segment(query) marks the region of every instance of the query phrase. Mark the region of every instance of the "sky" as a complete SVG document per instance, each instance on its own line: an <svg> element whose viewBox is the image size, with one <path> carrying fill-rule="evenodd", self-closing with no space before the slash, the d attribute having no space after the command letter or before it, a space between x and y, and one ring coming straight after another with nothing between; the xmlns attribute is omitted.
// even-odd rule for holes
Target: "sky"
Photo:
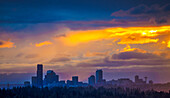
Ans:
<svg viewBox="0 0 170 98"><path fill-rule="evenodd" d="M79 75L79 80L87 82L88 76L95 74L96 69L102 69L104 73L104 79L109 80L121 78L129 78L133 80L135 75L139 75L143 80L146 75L150 81L151 79L156 83L163 83L170 82L170 72L170 0L80 0L6 0L0 0L0 84L7 83L22 83L27 80L31 80L31 76L36 75L36 65L40 63L44 65L44 76L47 70L53 70L60 76L60 80L66 80L71 79L71 76L75 75Z"/></svg>

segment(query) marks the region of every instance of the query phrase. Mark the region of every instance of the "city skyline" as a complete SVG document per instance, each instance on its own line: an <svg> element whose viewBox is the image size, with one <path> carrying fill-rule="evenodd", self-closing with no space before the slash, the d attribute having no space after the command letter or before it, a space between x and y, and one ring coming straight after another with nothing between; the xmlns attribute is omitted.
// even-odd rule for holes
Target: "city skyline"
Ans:
<svg viewBox="0 0 170 98"><path fill-rule="evenodd" d="M103 70L101 69L95 69L94 72L91 72L91 75L88 75L90 76L85 78L87 79L81 80L81 78L79 77L80 81L85 82L83 83L88 83L88 78L91 76L95 76L95 84L97 81L96 76L97 72L96 74L97 71L102 71L101 75L102 74L100 78L102 79L100 81L104 79L109 80L115 79L116 80L123 78L128 78L133 81L135 82L135 78L133 78L137 75L138 75L143 78L140 78L144 80L145 80L146 76L148 79L148 75L147 77L147 74L143 76L140 76L140 74L132 73L131 75L133 76L129 77L125 76L127 75L121 75L117 77L114 76L114 74L109 74L114 77L112 78L104 78ZM56 72L52 70L54 69L46 69L46 72L43 72L45 70L42 70L42 73L43 73L42 76L43 78L42 79L43 81L48 73L48 71L50 71L54 72L58 77L58 81L59 79L63 81L63 79L66 83L66 80L73 80L71 79L75 76L79 76L81 75L75 74L74 74L72 78L72 75L68 76L67 78L62 78L62 75L57 73L57 74L55 73ZM13 82L15 83L8 81L9 82L4 82L2 83L1 81L1 84L10 84L8 83L13 84L24 84L24 80L25 81L27 82L28 80L31 84L32 78L30 77L34 77L37 78L38 73L39 71L37 70L38 71L34 71L36 72L31 74L27 77L23 76L27 79L23 80L22 80L18 82ZM42 69L38 67L38 65L43 66L43 64L37 64L37 68ZM165 82L161 82L164 83L169 83L169 81ZM151 77L149 77L150 79L154 79ZM60 79L59 76L59 75L61 75ZM158 83L162 83L160 82L155 82ZM40 73L41 75L41 70ZM34 68L36 69L36 67ZM117 74L119 74L118 72ZM40 75L39 77L41 77Z"/></svg>
<svg viewBox="0 0 170 98"><path fill-rule="evenodd" d="M90 75L88 78L88 83L83 83L85 82L79 81L79 78L81 77L76 76L72 76L72 80L60 80L60 76L56 74L53 70L47 70L45 77L42 76L43 72L43 64L37 64L37 74L36 76L32 76L31 81L26 81L24 82L24 86L26 87L28 86L41 88L46 87L52 88L53 87L86 87L90 86L95 87L100 87L102 86L107 87L107 85L111 86L112 87L118 87L116 86L125 87L133 87L131 88L138 86L141 88L143 86L147 86L154 87L152 86L156 85L152 80L148 80L147 82L148 77L143 77L146 79L139 78L139 76L137 75L134 76L135 80L133 81L128 78L120 78L116 80L114 79L109 80L109 81L103 78L103 73L102 69L97 69L95 73L95 77L94 75Z"/></svg>
<svg viewBox="0 0 170 98"><path fill-rule="evenodd" d="M51 1L43 0L0 0L0 84L23 84L23 81L31 81L31 77L35 76L40 79L39 83L42 84L42 76L45 77L47 70L54 70L49 74L55 75L55 74L59 75L59 78L63 80L71 80L73 76L79 76L78 81L88 82L88 77L92 75L96 76L94 72L98 69L102 69L103 73L103 78L107 80L124 78L128 78L134 81L134 76L139 75L144 80L146 76L150 79L154 81L154 83L165 83L170 82L170 72L170 0L81 0L49 0ZM35 65L43 63L44 68L37 72ZM49 81L49 77L47 75L47 81ZM34 78L36 81L36 77L32 77Z"/></svg>
<svg viewBox="0 0 170 98"><path fill-rule="evenodd" d="M90 74L88 78L87 76L85 80L81 80L81 78L79 76L81 75L75 74L72 76L70 75L69 77L65 78L60 77L59 79L59 75L63 76L60 74L56 74L55 71L54 71L51 69L46 69L46 72L43 72L43 67L42 68L42 69L41 71L41 67L38 67L39 66L43 66L44 65L42 64L37 64L37 67L34 68L40 69L39 70L38 72L38 70L31 74L27 77L23 76L26 78L28 78L19 82L14 83L12 82L5 82L0 84L24 84L24 80L25 82L29 81L31 84L32 80L33 77L37 79L37 78L38 74L41 79L41 76L43 81L50 70L50 72L54 72L58 77L57 79L63 81L72 80L74 76L77 77L79 77L80 81L84 82L85 83L89 83L88 80L88 79L90 76L94 76L95 78L95 83L97 83L97 81L96 81L98 76L96 76L98 71L101 71L100 75L101 74L99 77L100 77L100 83L102 80L106 80L108 81L109 79L109 81L113 79L116 80L124 78L127 78L133 81L134 82L136 81L134 77L139 74L132 74L132 76L130 77L125 76L127 75L121 75L118 77L114 78L115 77L114 74L109 74L113 76L113 78L107 78L105 79L104 77L103 70L101 69L97 69L93 71L91 75ZM145 76L142 76L138 75L143 78L140 79L145 80L147 76L148 79L147 73ZM148 78L152 79L154 78L150 77ZM169 83L169 81L167 82L163 82L165 83ZM162 83L160 82L155 82L158 83ZM117 74L119 74L118 72ZM42 73L42 77L41 75ZM36 74L37 76L35 76ZM149 81L148 82L149 84Z"/></svg>
<svg viewBox="0 0 170 98"><path fill-rule="evenodd" d="M55 83L60 83L60 84L62 83L72 85L78 85L79 82L82 82L80 81L79 80L80 77L76 76L72 76L72 80L66 79L68 80L62 80L58 77L61 77L52 70L47 70L45 77L42 76L43 72L43 64L37 64L37 74L36 76L32 76L31 81L25 81L24 84L26 83L26 85L30 84L30 85L38 87L44 87L42 86L47 85ZM90 75L88 78L88 85L94 86L95 85L101 85L101 84L103 85L107 83L109 81L103 78L103 73L102 69L97 69L95 73L95 75ZM137 84L153 84L153 81L152 80L148 80L147 82L148 77L146 75L143 80L141 77L140 79L138 75L134 75L136 76L133 78L135 78L133 82ZM128 78L120 78L117 80L128 80L133 81ZM110 81L115 81L115 79L111 79Z"/></svg>
<svg viewBox="0 0 170 98"><path fill-rule="evenodd" d="M88 79L88 83L86 83L82 81L79 80L80 77L78 76L72 76L72 80L62 80L58 77L61 77L52 70L47 70L45 77L43 77L43 64L37 64L37 67L36 76L32 76L31 81L24 81L24 84L12 84L8 83L6 84L0 85L0 89L3 88L8 89L12 89L16 87L18 88L18 87L22 88L24 87L39 88L41 89L46 88L67 87L65 88L79 87L77 88L82 87L86 88L91 87L98 88L102 87L107 88L119 88L117 87L124 88L135 89L137 88L146 91L146 90L150 90L152 89L156 91L163 91L168 92L169 90L169 88L170 82L164 83L153 83L155 82L146 76L142 78L138 75L135 75L134 77L134 81L126 77L122 78L115 79L113 78L110 80L106 80L103 76L104 73L102 69L97 69L95 73L95 75L91 75L86 79Z"/></svg>

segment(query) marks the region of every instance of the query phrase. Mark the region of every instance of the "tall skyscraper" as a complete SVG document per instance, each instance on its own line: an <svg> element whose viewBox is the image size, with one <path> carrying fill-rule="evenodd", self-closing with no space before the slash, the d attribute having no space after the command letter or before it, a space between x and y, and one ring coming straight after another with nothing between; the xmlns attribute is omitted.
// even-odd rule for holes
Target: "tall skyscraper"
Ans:
<svg viewBox="0 0 170 98"><path fill-rule="evenodd" d="M77 85L78 83L78 76L73 76L72 79L74 85Z"/></svg>
<svg viewBox="0 0 170 98"><path fill-rule="evenodd" d="M41 64L37 64L37 85L38 87L42 87L43 85L43 65Z"/></svg>
<svg viewBox="0 0 170 98"><path fill-rule="evenodd" d="M89 85L93 85L91 86L95 85L95 77L96 76L92 75L88 78L88 81Z"/></svg>
<svg viewBox="0 0 170 98"><path fill-rule="evenodd" d="M103 72L100 68L100 70L97 70L96 73L96 83L99 83L103 81Z"/></svg>
<svg viewBox="0 0 170 98"><path fill-rule="evenodd" d="M57 83L55 82L59 82L59 76L57 75L56 74L53 70L49 70L47 71L47 75L45 75L45 77L44 81L46 85L49 84L53 83L53 82Z"/></svg>

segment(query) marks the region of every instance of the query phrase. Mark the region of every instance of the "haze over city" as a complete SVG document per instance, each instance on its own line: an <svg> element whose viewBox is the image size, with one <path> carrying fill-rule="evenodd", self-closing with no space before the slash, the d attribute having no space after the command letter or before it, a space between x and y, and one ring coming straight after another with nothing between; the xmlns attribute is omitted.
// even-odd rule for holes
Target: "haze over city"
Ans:
<svg viewBox="0 0 170 98"><path fill-rule="evenodd" d="M97 69L103 69L103 79L109 80L123 78L129 78L134 81L134 76L138 75L143 78L146 76L155 83L165 83L170 82L170 4L170 0L82 0L80 3L80 0L7 0L0 0L0 84L22 84L26 81L31 81L31 77L36 75L36 64L43 64L43 76L45 77L47 70L53 70L58 76L59 74L61 80L71 80L72 76L78 76L80 81L88 83L88 77L95 74Z"/></svg>

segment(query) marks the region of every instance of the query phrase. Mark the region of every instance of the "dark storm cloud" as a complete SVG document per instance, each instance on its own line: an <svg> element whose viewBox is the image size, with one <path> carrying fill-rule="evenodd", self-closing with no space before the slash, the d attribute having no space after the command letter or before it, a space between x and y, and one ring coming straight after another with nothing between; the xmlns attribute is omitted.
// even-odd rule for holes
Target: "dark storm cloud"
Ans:
<svg viewBox="0 0 170 98"><path fill-rule="evenodd" d="M83 1L77 0L0 0L0 31L9 32L35 33L48 31L53 29L56 28L56 24L62 26L60 25L65 26L75 30L80 29L94 29L102 27L128 26L135 26L141 22L143 22L143 19L130 18L126 16L124 18L112 16L110 15L114 12L119 12L119 10L123 10L125 11L129 9L133 8L142 4L145 5L144 8L152 6L154 4L161 6L162 10L167 11L169 11L169 5L169 0L106 0L108 1L102 0L81 0ZM157 18L153 17L151 20L156 23L158 24L167 23L167 15L164 16L166 17ZM141 11L137 12L136 10L131 11L135 14L143 12L142 8L137 8ZM139 22L137 23L129 22L129 20ZM145 24L151 25L147 23L143 23L142 25L147 25ZM37 30L37 28L41 28L43 30ZM41 23L41 27L39 26ZM114 20L116 21L111 21Z"/></svg>
<svg viewBox="0 0 170 98"><path fill-rule="evenodd" d="M66 62L72 60L70 58L66 57L61 57L59 58L54 58L49 61L49 63L64 62Z"/></svg>
<svg viewBox="0 0 170 98"><path fill-rule="evenodd" d="M149 6L143 4L135 7L133 7L127 10L120 10L116 12L112 13L112 16L119 16L123 17L128 16L148 16L153 17L151 16L155 15L159 16L160 14L164 14L160 16L167 15L169 15L170 11L169 9L168 11L170 4L167 4L163 6L161 6L157 4Z"/></svg>
<svg viewBox="0 0 170 98"><path fill-rule="evenodd" d="M137 65L136 67L138 67L138 65L152 66L164 65L168 65L170 63L170 59L164 59L158 60L160 59L154 60L149 59L151 60L144 59L146 60L135 60L127 61L129 60L124 60L120 61L122 60L119 60L115 61L117 60L113 61L109 60L101 62L102 63L94 62L88 62L90 63L86 62L85 62L77 64L78 67L118 67L125 66L127 67L133 65Z"/></svg>
<svg viewBox="0 0 170 98"><path fill-rule="evenodd" d="M91 60L86 62L82 62L76 65L79 67L116 67L123 66L140 65L147 65L145 66L149 65L154 66L165 65L169 65L170 63L170 59L168 59L164 57L166 55L161 55L161 56L150 53L146 53L132 52L122 52L118 54L113 54L111 58L109 57L107 57L103 59Z"/></svg>
<svg viewBox="0 0 170 98"><path fill-rule="evenodd" d="M165 18L156 18L155 21L157 24L167 23L169 21Z"/></svg>
<svg viewBox="0 0 170 98"><path fill-rule="evenodd" d="M168 3L166 4L161 6L158 4L154 4L150 6L142 4L135 7L133 7L127 10L120 10L113 13L112 12L112 16L119 17L130 17L134 19L147 20L153 21L154 22L158 24L167 23L170 18L169 19L170 13L170 3Z"/></svg>
<svg viewBox="0 0 170 98"><path fill-rule="evenodd" d="M118 54L113 54L112 57L114 59L155 59L156 58L157 59L162 57L160 57L151 53L147 53L135 52L131 51L129 52L122 52Z"/></svg>

